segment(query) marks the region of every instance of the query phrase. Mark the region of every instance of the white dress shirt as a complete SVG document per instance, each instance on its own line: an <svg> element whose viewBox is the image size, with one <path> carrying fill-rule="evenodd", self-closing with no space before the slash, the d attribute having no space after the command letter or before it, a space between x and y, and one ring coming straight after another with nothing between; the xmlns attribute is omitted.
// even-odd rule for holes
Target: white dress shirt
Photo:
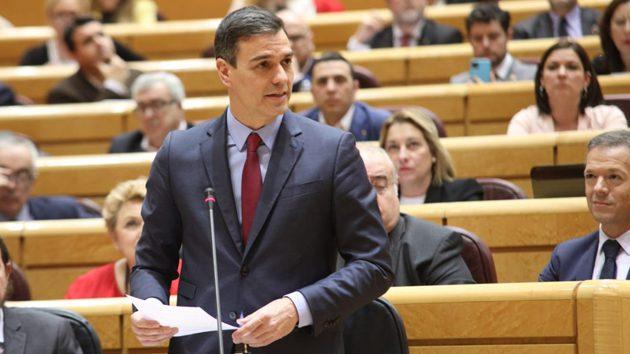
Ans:
<svg viewBox="0 0 630 354"><path fill-rule="evenodd" d="M565 17L567 21L567 32L569 37L574 38L579 38L583 36L581 22L580 12L580 8L577 4L572 10L567 13ZM559 16L552 12L549 13L552 19L553 30L555 36L559 36L560 16Z"/></svg>
<svg viewBox="0 0 630 354"><path fill-rule="evenodd" d="M344 131L349 131L351 126L353 114L354 114L355 108L354 104L352 104L348 110L340 120L333 126L340 129ZM321 111L321 109L318 114L318 118L320 123L324 124L328 124L325 119Z"/></svg>
<svg viewBox="0 0 630 354"><path fill-rule="evenodd" d="M623 234L616 238L621 247L618 255L616 259L616 264L617 268L616 279L621 280L626 280L630 266L630 229ZM599 279L605 260L605 256L602 250L603 243L610 238L605 234L600 225L599 234L599 240L595 262L594 266L592 279Z"/></svg>

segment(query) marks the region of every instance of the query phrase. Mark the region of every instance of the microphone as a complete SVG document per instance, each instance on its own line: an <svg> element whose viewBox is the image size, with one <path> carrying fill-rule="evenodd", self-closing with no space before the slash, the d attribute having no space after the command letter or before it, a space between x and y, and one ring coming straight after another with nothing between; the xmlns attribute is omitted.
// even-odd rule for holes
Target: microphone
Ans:
<svg viewBox="0 0 630 354"><path fill-rule="evenodd" d="M219 353L224 354L224 349L222 331L221 308L219 287L219 283L216 250L216 242L213 213L213 206L216 200L214 196L214 190L209 187L204 190L204 201L207 205L208 209L210 224L210 229L208 235L208 237L211 243L213 263L213 270L215 290L216 307L217 313L216 319L217 323L217 331L219 343Z"/></svg>

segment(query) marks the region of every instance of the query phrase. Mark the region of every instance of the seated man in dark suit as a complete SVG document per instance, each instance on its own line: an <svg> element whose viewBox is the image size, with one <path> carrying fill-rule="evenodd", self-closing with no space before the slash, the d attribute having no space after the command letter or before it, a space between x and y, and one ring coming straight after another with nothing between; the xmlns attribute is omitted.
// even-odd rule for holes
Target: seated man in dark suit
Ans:
<svg viewBox="0 0 630 354"><path fill-rule="evenodd" d="M355 101L355 94L359 87L358 81L354 77L354 71L351 63L337 52L330 52L324 54L314 62L311 75L312 81L311 91L316 107L304 112L303 115L314 120L351 132L358 141L375 140L379 138L381 128L384 122L390 114L388 111L371 107L364 103Z"/></svg>
<svg viewBox="0 0 630 354"><path fill-rule="evenodd" d="M387 0L387 4L392 13L393 20L391 24L387 24L383 19L373 14L366 18L355 33L350 39L347 46L349 50L356 51L377 48L404 47L410 46L425 45L458 43L462 42L462 34L454 27L440 24L424 17L424 9L427 4L427 0Z"/></svg>
<svg viewBox="0 0 630 354"><path fill-rule="evenodd" d="M67 27L64 33L64 41L72 56L79 65L78 72L58 83L50 92L47 99L47 103L69 103L92 102L108 99L116 99L129 98L129 88L140 72L128 67L127 63L116 54L112 38L104 32L103 25L98 21L90 17L80 17Z"/></svg>
<svg viewBox="0 0 630 354"><path fill-rule="evenodd" d="M586 236L561 243L554 250L550 261L539 277L539 281L568 281L594 279L630 279L630 130L616 130L598 135L589 142L585 170L585 189L588 206L592 215L600 224L599 230Z"/></svg>
<svg viewBox="0 0 630 354"><path fill-rule="evenodd" d="M100 217L100 213L85 207L72 198L66 197L29 197L36 177L35 159L38 155L37 148L30 140L20 135L6 131L0 131L0 221L16 221L59 219L88 218Z"/></svg>
<svg viewBox="0 0 630 354"><path fill-rule="evenodd" d="M580 7L576 0L549 0L550 7L550 11L542 13L526 19L516 24L513 29L513 39L528 39L558 37L567 37L578 38L596 33L598 21L600 14L598 11L592 9Z"/></svg>
<svg viewBox="0 0 630 354"><path fill-rule="evenodd" d="M25 308L12 308L4 306L7 295L8 287L13 268L7 247L0 237L0 254L1 258L0 271L0 326L3 336L0 342L0 353L12 354L17 353L59 354L80 354L82 351L69 322L63 318L37 310Z"/></svg>
<svg viewBox="0 0 630 354"><path fill-rule="evenodd" d="M389 238L389 247L394 273L394 286L461 284L474 283L472 276L460 254L464 245L461 236L453 231L426 221L399 212L399 203L397 189L397 178L394 165L385 151L381 148L370 146L360 146L359 150L367 171L368 177L377 192L377 200L382 219Z"/></svg>
<svg viewBox="0 0 630 354"><path fill-rule="evenodd" d="M185 97L185 91L182 83L177 76L164 72L141 74L131 87L132 96L136 103L135 114L141 129L121 134L113 138L109 151L111 153L120 153L154 151L158 150L167 134L174 130L184 130L193 126L185 121L182 104Z"/></svg>
<svg viewBox="0 0 630 354"><path fill-rule="evenodd" d="M537 69L536 65L524 63L513 57L508 51L508 43L513 34L510 28L510 14L502 10L495 3L480 3L471 11L466 20L466 27L469 41L473 50L474 58L486 58L490 60L492 68L490 77L491 81L533 80ZM450 77L450 83L465 83L472 82L469 70Z"/></svg>

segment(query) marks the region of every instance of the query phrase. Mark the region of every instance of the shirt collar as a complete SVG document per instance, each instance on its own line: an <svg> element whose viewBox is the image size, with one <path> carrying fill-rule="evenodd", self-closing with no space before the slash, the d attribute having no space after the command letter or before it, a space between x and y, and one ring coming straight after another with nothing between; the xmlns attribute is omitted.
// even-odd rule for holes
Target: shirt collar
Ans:
<svg viewBox="0 0 630 354"><path fill-rule="evenodd" d="M348 110L340 120L335 126L337 128L341 129L345 131L349 131L352 122L352 118L354 114L355 108L354 104L352 104ZM327 124L327 123L321 111L321 109L318 114L318 118L320 123Z"/></svg>
<svg viewBox="0 0 630 354"><path fill-rule="evenodd" d="M149 145L149 143L148 139L145 134L143 136L140 144L140 148L144 151L156 151L160 148L158 147L154 147ZM181 121L176 129L177 130L186 130L188 125L186 121L182 120L184 121Z"/></svg>
<svg viewBox="0 0 630 354"><path fill-rule="evenodd" d="M513 64L514 60L510 53L506 53L506 54L502 62L494 69L496 74L500 80L505 80L509 79L508 76L510 73L511 68Z"/></svg>
<svg viewBox="0 0 630 354"><path fill-rule="evenodd" d="M568 25L569 26L571 27L573 23L579 23L580 17L580 7L581 6L577 5L565 15ZM559 26L560 16L559 16L555 13L551 11L549 13L551 17L553 22L554 28L558 28L556 27Z"/></svg>
<svg viewBox="0 0 630 354"><path fill-rule="evenodd" d="M626 255L630 255L630 230L628 230L618 237L614 239L620 244L622 249L626 254ZM607 239L613 239L606 235L602 228L600 223L599 230L599 241L597 254L601 254L603 244Z"/></svg>
<svg viewBox="0 0 630 354"><path fill-rule="evenodd" d="M30 212L30 210L28 206L28 203L25 203L20 211L16 216L15 220L11 220L8 216L5 215L0 213L0 222L5 221L29 221L33 220L33 218Z"/></svg>
<svg viewBox="0 0 630 354"><path fill-rule="evenodd" d="M259 135L267 148L271 151L280 126L282 122L283 114L278 115L272 122L255 131L244 125L232 114L230 106L228 107L227 114L227 123L228 133L232 140L236 145L239 151L244 150L246 141L250 133L255 132Z"/></svg>
<svg viewBox="0 0 630 354"><path fill-rule="evenodd" d="M414 27L410 35L410 40L411 46L415 46L417 40L421 37L423 28L425 23L425 19L421 19ZM395 24L391 26L393 31L394 42L396 46L400 46L403 33L399 26Z"/></svg>

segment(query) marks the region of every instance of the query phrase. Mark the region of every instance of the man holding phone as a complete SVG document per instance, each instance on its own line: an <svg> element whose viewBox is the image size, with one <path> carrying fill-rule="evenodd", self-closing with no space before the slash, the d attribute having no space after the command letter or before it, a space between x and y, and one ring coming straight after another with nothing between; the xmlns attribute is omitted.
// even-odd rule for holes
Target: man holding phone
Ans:
<svg viewBox="0 0 630 354"><path fill-rule="evenodd" d="M92 102L108 99L125 99L130 97L129 88L137 76L141 75L139 71L129 68L126 62L116 55L112 38L104 32L103 25L96 19L89 17L79 17L67 27L64 33L64 42L79 66L78 72L58 83L50 92L47 99L47 103L69 103Z"/></svg>
<svg viewBox="0 0 630 354"><path fill-rule="evenodd" d="M471 61L470 71L461 73L451 77L450 82L455 83L502 81L533 80L536 72L536 65L524 63L513 57L507 50L507 44L512 35L510 27L510 17L509 13L500 9L496 4L488 3L481 3L472 10L466 20L468 38L473 50L474 57Z"/></svg>

